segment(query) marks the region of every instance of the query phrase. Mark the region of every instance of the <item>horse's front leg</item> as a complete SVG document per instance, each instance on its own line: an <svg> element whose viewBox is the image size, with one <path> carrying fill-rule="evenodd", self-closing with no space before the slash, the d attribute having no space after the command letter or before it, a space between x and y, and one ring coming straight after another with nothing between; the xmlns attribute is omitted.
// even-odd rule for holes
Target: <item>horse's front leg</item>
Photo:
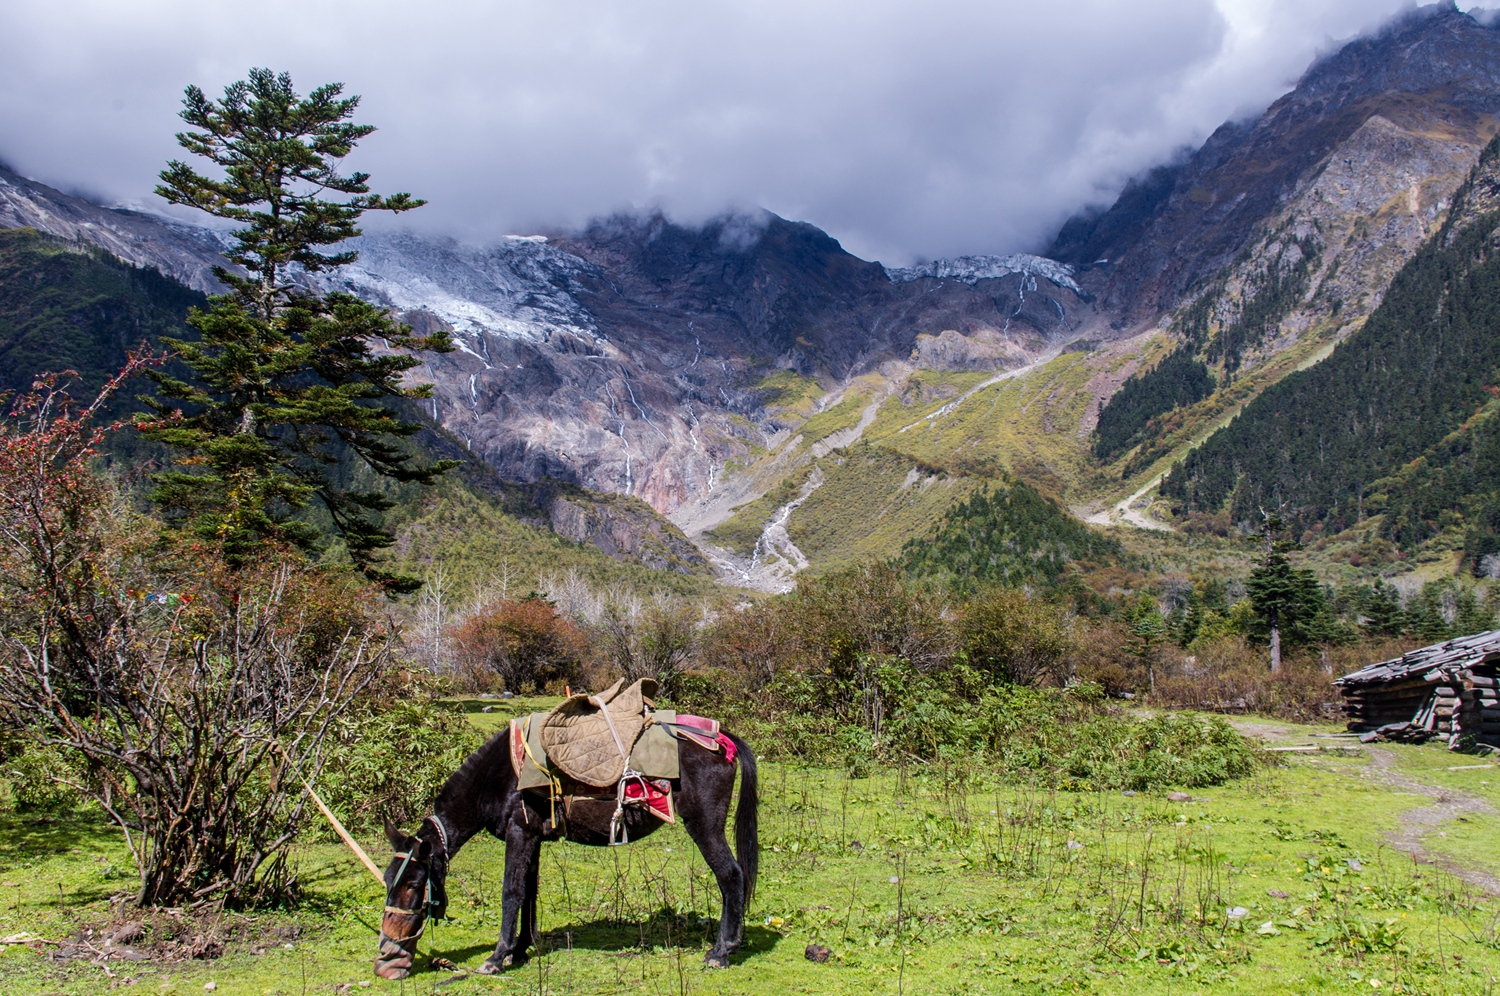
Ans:
<svg viewBox="0 0 1500 996"><path fill-rule="evenodd" d="M522 901L518 944L522 952L529 946L536 945L540 938L538 915L540 836L530 848L530 857L525 871L524 892Z"/></svg>
<svg viewBox="0 0 1500 996"><path fill-rule="evenodd" d="M535 930L534 908L528 912L528 883L534 883L540 837L538 833L513 820L507 825L504 879L502 894L502 922L500 935L495 951L479 968L481 974L495 974L508 967L524 962L527 957L527 948L533 939L529 934ZM531 889L530 903L534 905L534 884Z"/></svg>

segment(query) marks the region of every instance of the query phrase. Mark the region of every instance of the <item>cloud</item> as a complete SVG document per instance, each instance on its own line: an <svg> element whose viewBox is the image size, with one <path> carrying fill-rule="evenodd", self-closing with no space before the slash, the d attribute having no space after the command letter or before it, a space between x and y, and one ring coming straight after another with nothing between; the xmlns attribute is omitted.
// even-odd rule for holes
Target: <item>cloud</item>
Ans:
<svg viewBox="0 0 1500 996"><path fill-rule="evenodd" d="M531 0L332 3L325 0L134 0L9 0L0 11L0 155L43 182L153 209L154 173L178 152L173 141L182 87L195 82L214 94L254 65L290 70L301 89L338 79L364 98L359 117L380 127L355 156L380 191L409 190L431 203L402 222L471 239L570 226L613 211L661 208L685 221L756 206L823 227L857 253L898 265L919 258L1038 248L1065 217L1085 203L1109 200L1128 177L1203 139L1223 120L1256 113L1292 85L1315 55L1411 6L1407 0L933 0L897 3L874 0Z"/></svg>

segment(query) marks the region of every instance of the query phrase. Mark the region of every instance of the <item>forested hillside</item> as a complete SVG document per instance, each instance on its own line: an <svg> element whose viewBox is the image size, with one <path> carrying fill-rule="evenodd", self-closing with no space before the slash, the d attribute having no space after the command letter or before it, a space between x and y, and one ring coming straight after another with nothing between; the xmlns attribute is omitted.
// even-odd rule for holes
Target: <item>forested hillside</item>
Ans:
<svg viewBox="0 0 1500 996"><path fill-rule="evenodd" d="M1101 410L1096 430L1094 453L1101 459L1108 460L1138 443L1149 430L1151 421L1155 416L1195 403L1213 392L1216 382L1206 365L1194 356L1192 347L1176 349L1147 373L1129 377L1120 389Z"/></svg>
<svg viewBox="0 0 1500 996"><path fill-rule="evenodd" d="M204 296L151 269L133 268L95 247L66 243L30 229L0 230L0 391L26 390L38 372L71 369L79 373L83 391L93 391L124 364L126 353L144 342L155 342L162 335L181 336L189 332L183 321L190 307L204 302Z"/></svg>
<svg viewBox="0 0 1500 996"><path fill-rule="evenodd" d="M1105 562L1119 555L1119 545L1082 523L1025 482L1007 477L949 509L930 536L907 542L900 563L911 577L941 579L963 590L986 585L1022 586L1054 584L1070 562L1078 561Z"/></svg>
<svg viewBox="0 0 1500 996"><path fill-rule="evenodd" d="M1322 363L1284 379L1247 406L1241 415L1176 466L1161 487L1179 511L1216 511L1227 503L1235 519L1250 519L1258 507L1286 503L1285 516L1305 526L1319 521L1340 530L1380 510L1384 481L1410 462L1431 452L1438 467L1458 456L1434 451L1490 401L1500 380L1500 258L1494 242L1500 215L1487 197L1500 173L1500 139L1489 143L1468 182L1457 194L1449 220L1397 276L1383 302L1364 326ZM1409 542L1420 539L1433 526L1416 524L1433 517L1432 501L1454 510L1470 500L1469 489L1490 486L1458 465L1443 474L1443 488L1423 497L1398 481L1391 498L1402 510L1384 524ZM1487 445L1477 438L1459 446Z"/></svg>

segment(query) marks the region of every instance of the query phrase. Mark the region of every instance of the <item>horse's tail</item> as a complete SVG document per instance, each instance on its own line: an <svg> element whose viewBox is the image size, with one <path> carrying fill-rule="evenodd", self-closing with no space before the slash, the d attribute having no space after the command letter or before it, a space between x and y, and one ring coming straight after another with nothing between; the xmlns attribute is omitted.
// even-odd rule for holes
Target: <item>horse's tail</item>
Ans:
<svg viewBox="0 0 1500 996"><path fill-rule="evenodd" d="M758 783L756 758L748 744L734 734L725 732L736 748L741 772L740 796L735 816L735 837L737 861L741 868L745 884L744 901L747 908L753 896L757 879L759 858L758 819Z"/></svg>

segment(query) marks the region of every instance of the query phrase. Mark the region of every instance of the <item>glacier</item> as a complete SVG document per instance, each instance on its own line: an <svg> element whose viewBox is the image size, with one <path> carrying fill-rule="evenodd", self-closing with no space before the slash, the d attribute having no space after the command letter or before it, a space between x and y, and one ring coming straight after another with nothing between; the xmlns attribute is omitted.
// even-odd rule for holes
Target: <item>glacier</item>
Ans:
<svg viewBox="0 0 1500 996"><path fill-rule="evenodd" d="M1013 274L1019 274L1026 278L1040 277L1081 297L1085 294L1073 278L1074 268L1056 260L1030 254L1011 254L1007 255L968 255L936 260L910 267L885 267L886 274L893 282L902 283L924 278L957 280L971 286L984 279L997 279Z"/></svg>
<svg viewBox="0 0 1500 996"><path fill-rule="evenodd" d="M603 270L578 256L549 245L543 236L509 236L485 246L468 246L453 239L423 237L408 232L359 237L348 244L359 252L358 260L329 274L319 274L316 282L324 291L340 290L398 311L426 310L450 326L461 350L489 360L482 340L485 334L532 342L548 342L558 331L604 341L594 318L577 297L586 279L604 279Z"/></svg>

